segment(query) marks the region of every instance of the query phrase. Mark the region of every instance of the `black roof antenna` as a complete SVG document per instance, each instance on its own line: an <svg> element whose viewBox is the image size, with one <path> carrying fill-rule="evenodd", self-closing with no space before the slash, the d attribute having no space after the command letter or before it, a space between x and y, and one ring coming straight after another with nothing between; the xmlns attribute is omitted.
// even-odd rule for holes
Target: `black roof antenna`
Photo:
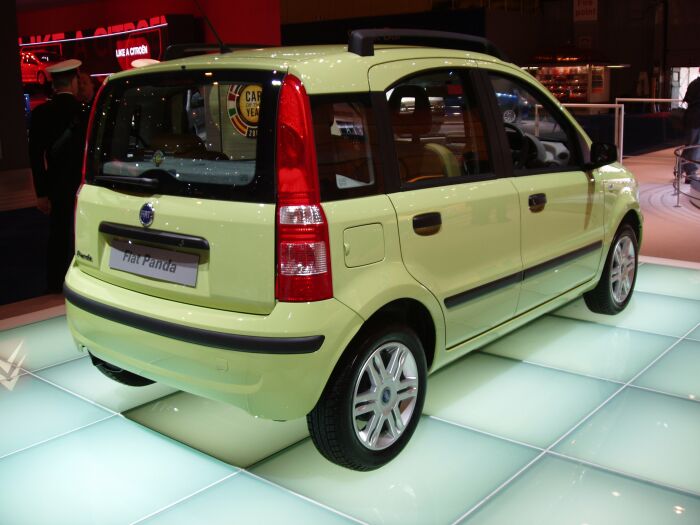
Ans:
<svg viewBox="0 0 700 525"><path fill-rule="evenodd" d="M201 13L203 17L213 34L217 41L219 45L220 51L222 54L231 50L224 44L207 15L206 14L198 0L193 0L193 1Z"/></svg>

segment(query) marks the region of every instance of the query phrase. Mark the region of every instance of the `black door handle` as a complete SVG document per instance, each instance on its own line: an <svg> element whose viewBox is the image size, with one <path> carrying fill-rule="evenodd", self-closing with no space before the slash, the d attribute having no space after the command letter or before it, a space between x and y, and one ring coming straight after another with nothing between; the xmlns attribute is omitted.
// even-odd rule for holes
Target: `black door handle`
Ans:
<svg viewBox="0 0 700 525"><path fill-rule="evenodd" d="M418 235L425 236L436 234L440 231L442 222L440 212L429 212L414 216L412 220L414 230Z"/></svg>
<svg viewBox="0 0 700 525"><path fill-rule="evenodd" d="M536 213L543 211L547 203L547 199L546 194L542 193L534 194L528 197L528 205L531 212Z"/></svg>

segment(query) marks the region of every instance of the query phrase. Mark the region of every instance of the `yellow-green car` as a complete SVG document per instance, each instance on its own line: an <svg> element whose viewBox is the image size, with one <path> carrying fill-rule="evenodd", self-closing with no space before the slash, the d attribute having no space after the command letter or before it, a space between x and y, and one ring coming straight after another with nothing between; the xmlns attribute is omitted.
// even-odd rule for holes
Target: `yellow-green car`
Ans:
<svg viewBox="0 0 700 525"><path fill-rule="evenodd" d="M76 207L76 253L65 282L68 322L79 347L105 375L134 387L157 381L206 397L230 403L264 419L285 420L306 416L312 439L325 458L352 469L370 470L389 462L406 445L420 419L429 373L582 294L593 311L614 314L626 307L634 287L642 222L635 179L617 160L615 146L593 143L550 93L518 67L505 61L489 41L463 35L413 30L363 30L352 32L348 46L248 49L174 60L110 76L96 101L86 151L85 176ZM504 122L503 100L518 107L517 118Z"/></svg>

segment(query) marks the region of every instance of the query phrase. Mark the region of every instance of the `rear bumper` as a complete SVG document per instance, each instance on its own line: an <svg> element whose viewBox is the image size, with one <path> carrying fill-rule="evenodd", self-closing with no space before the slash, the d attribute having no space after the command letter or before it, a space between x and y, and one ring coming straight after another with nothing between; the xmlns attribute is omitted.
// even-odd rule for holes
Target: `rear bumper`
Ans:
<svg viewBox="0 0 700 525"><path fill-rule="evenodd" d="M184 304L142 294L100 281L72 266L66 277L66 301L68 324L77 343L105 361L148 378L189 392L236 405L254 415L270 419L288 420L306 415L316 403L339 357L363 322L357 314L335 299L314 303L278 303L269 315L244 314Z"/></svg>

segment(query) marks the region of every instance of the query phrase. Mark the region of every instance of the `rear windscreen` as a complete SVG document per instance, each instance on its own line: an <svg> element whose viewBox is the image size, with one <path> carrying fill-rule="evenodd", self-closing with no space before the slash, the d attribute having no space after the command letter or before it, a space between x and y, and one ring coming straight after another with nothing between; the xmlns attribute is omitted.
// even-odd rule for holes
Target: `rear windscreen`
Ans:
<svg viewBox="0 0 700 525"><path fill-rule="evenodd" d="M152 191L156 193L258 202L273 202L274 116L279 82L272 73L248 72L223 76L208 72L190 72L147 75L109 82L99 99L89 148L86 181L119 189L127 177L155 180L157 185Z"/></svg>

